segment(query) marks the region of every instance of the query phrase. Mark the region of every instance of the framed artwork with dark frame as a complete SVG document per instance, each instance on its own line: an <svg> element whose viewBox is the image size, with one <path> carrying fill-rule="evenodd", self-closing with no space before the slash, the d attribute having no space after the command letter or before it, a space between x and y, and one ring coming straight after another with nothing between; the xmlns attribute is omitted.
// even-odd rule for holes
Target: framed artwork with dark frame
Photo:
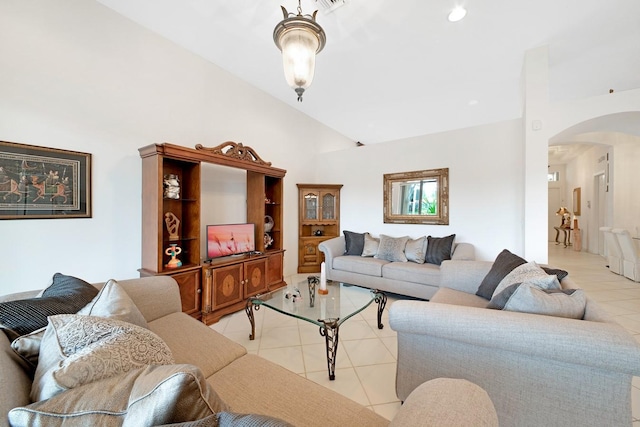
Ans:
<svg viewBox="0 0 640 427"><path fill-rule="evenodd" d="M91 218L91 154L87 153L0 141L0 219L84 218Z"/></svg>

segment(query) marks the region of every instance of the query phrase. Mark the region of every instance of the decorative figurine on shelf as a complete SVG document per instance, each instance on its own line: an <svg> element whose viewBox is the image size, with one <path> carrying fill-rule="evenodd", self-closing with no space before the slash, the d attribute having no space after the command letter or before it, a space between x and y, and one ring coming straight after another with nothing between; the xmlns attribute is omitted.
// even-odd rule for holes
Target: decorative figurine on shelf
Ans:
<svg viewBox="0 0 640 427"><path fill-rule="evenodd" d="M323 231L320 229L318 229L313 232L313 234L316 236L321 236L323 235Z"/></svg>
<svg viewBox="0 0 640 427"><path fill-rule="evenodd" d="M274 222L273 218L269 215L265 215L265 219L264 217L265 222L264 226L264 230L266 233L270 233L272 230L274 226Z"/></svg>
<svg viewBox="0 0 640 427"><path fill-rule="evenodd" d="M181 253L182 249L175 244L170 244L170 247L165 250L165 254L171 256L171 258L167 264L166 263L165 267L170 268L177 268L182 266L182 262L177 258L177 255Z"/></svg>
<svg viewBox="0 0 640 427"><path fill-rule="evenodd" d="M264 245L265 249L272 245L273 243L273 238L267 233L265 233L264 236Z"/></svg>
<svg viewBox="0 0 640 427"><path fill-rule="evenodd" d="M165 215L165 222L167 230L169 234L169 240L179 240L179 236L178 232L180 223L180 220L171 212L166 212Z"/></svg>
<svg viewBox="0 0 640 427"><path fill-rule="evenodd" d="M569 211L566 207L561 207L556 213L556 215L560 215L561 217L561 223L560 227L563 228L570 228L571 226L570 221L570 217L571 215Z"/></svg>
<svg viewBox="0 0 640 427"><path fill-rule="evenodd" d="M180 199L180 185L178 176L174 174L167 174L164 177L163 185L164 183L164 198L173 199Z"/></svg>

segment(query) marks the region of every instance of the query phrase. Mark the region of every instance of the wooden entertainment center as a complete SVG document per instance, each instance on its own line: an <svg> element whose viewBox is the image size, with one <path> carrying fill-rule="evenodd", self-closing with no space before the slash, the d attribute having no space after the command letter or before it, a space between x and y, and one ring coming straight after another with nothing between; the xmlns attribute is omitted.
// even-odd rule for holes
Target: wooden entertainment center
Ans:
<svg viewBox="0 0 640 427"><path fill-rule="evenodd" d="M246 298L285 286L283 271L284 256L282 226L283 206L283 179L287 170L275 168L260 158L253 149L234 142L226 142L210 149L197 144L195 149L166 143L150 145L139 149L142 162L142 265L140 276L169 275L175 279L179 285L183 311L207 324L216 323L223 315L244 309ZM247 204L246 222L255 224L256 253L237 256L217 258L205 263L201 257L201 162L242 169L246 170ZM267 215L273 219L273 226L269 234L273 242L266 247L265 230L265 219ZM175 267L168 266L172 253L172 245L179 247L182 251L176 255L182 265ZM166 179L174 179L179 182L179 193L175 194L166 189Z"/></svg>

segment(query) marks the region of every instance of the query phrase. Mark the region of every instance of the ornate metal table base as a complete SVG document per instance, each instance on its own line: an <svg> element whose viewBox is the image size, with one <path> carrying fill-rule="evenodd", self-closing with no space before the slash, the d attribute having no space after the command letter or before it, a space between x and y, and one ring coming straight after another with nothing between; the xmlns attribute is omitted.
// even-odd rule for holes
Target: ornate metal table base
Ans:
<svg viewBox="0 0 640 427"><path fill-rule="evenodd" d="M319 334L325 338L328 374L330 380L335 380L335 366L337 354L339 338L339 328L341 323L339 318L318 319L322 324L319 328ZM249 298L246 303L245 310L251 324L251 329L250 340L255 340L255 320L253 310L260 310L260 303L256 303L253 298ZM383 329L382 319L382 315L387 302L387 296L376 289L374 301L378 304L377 315L377 323L378 329ZM342 320L345 321L353 315L351 315Z"/></svg>

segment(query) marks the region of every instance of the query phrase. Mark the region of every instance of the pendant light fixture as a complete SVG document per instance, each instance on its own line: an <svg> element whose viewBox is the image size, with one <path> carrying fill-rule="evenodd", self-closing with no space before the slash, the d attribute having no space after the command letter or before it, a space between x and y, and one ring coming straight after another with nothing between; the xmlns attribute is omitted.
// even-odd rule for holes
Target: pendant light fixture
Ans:
<svg viewBox="0 0 640 427"><path fill-rule="evenodd" d="M325 33L321 26L315 22L317 10L311 15L303 15L299 0L298 1L297 15L289 12L281 5L284 19L276 25L273 35L275 44L282 52L284 70L286 81L295 91L298 95L297 101L301 102L304 91L311 85L314 76L315 62L315 56L324 48L326 41Z"/></svg>

